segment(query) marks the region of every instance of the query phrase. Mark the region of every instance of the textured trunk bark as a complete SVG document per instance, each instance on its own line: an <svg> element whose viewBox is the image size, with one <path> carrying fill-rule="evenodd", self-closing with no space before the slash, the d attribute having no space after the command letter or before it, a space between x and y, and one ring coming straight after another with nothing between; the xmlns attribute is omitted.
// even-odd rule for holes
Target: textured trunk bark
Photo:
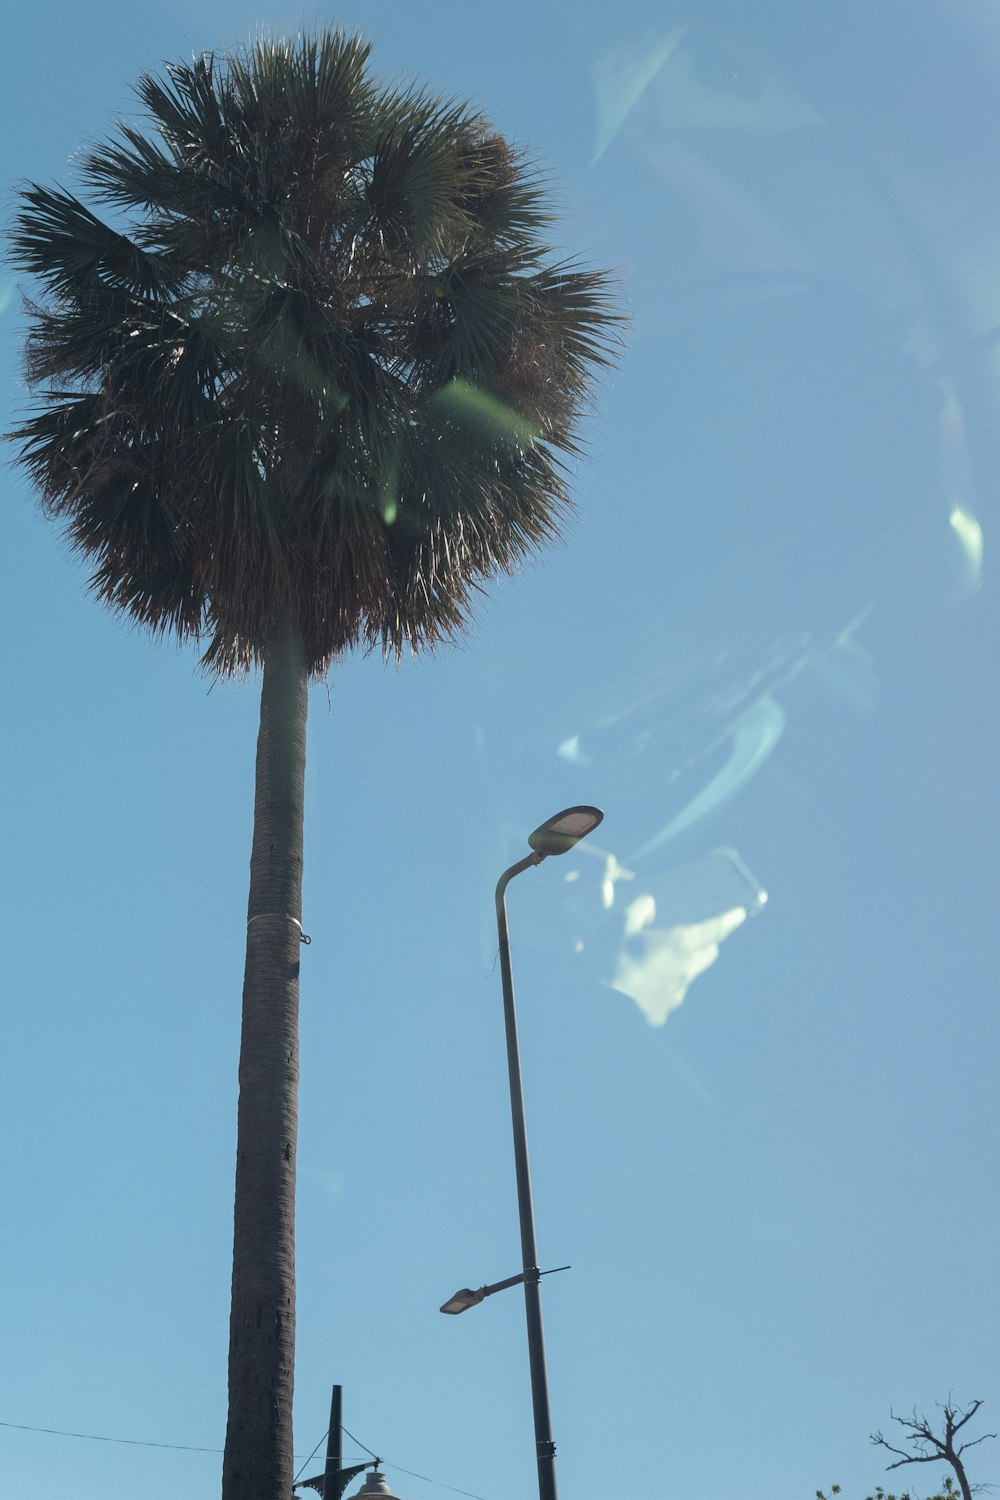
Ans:
<svg viewBox="0 0 1000 1500"><path fill-rule="evenodd" d="M291 633L276 638L265 654L258 743L240 1060L232 1297L229 1360L229 1410L222 1483L222 1500L290 1500L293 1477L292 1406L294 1367L294 1210L298 1072L298 1014L307 680L301 650Z"/></svg>

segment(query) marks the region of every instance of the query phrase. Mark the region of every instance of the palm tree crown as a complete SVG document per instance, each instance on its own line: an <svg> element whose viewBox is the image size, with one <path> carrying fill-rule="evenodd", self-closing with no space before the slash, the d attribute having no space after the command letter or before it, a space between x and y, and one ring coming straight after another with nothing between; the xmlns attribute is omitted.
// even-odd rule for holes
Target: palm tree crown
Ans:
<svg viewBox="0 0 1000 1500"><path fill-rule="evenodd" d="M475 112L417 89L380 88L367 73L368 45L341 32L259 43L247 52L174 65L137 85L153 130L120 123L115 139L87 153L81 170L104 219L66 191L27 187L13 237L15 259L45 287L32 313L27 370L40 402L18 432L22 457L51 511L95 565L92 583L101 599L151 628L201 640L209 666L226 674L262 659L275 630L292 628L314 676L358 641L398 653L452 637L466 621L471 591L555 533L568 500L564 468L596 369L610 360L617 320L609 277L556 261L540 237L552 221L538 173Z"/></svg>

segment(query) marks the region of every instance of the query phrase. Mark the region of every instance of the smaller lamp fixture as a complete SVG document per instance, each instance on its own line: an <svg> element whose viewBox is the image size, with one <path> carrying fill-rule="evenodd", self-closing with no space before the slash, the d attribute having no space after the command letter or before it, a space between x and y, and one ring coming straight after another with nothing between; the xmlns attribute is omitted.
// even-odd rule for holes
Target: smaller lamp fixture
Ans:
<svg viewBox="0 0 1000 1500"><path fill-rule="evenodd" d="M399 1500L392 1493L389 1487L384 1474L376 1468L367 1476L359 1490L355 1494L350 1500L377 1500Z"/></svg>
<svg viewBox="0 0 1000 1500"><path fill-rule="evenodd" d="M528 842L532 850L543 858L564 854L590 833L602 822L604 815L601 810L592 806L582 805L569 808L549 818L529 835Z"/></svg>

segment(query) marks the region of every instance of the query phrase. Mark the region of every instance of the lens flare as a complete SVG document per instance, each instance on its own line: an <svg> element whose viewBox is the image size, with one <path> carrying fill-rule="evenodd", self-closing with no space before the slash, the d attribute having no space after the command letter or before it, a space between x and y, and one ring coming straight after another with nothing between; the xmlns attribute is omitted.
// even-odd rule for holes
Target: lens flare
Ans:
<svg viewBox="0 0 1000 1500"><path fill-rule="evenodd" d="M956 505L952 510L949 519L949 523L958 538L966 557L970 586L978 589L982 578L982 566L984 545L982 528L977 520L971 513Z"/></svg>

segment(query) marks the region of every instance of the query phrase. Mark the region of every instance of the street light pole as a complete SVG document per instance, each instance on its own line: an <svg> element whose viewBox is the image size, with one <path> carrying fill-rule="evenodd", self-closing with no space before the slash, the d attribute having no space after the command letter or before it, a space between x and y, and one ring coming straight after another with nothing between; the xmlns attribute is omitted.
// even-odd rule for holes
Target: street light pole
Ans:
<svg viewBox="0 0 1000 1500"><path fill-rule="evenodd" d="M555 1445L552 1437L540 1297L540 1272L537 1258L515 1005L505 898L507 886L517 874L541 862L544 856L534 851L501 875L496 890L496 904L511 1108L524 1284L525 1305L539 1492L539 1500L557 1500L555 1465Z"/></svg>
<svg viewBox="0 0 1000 1500"><path fill-rule="evenodd" d="M539 1489L539 1500L557 1500L554 1441L552 1437L541 1308L540 1283L542 1273L538 1267L524 1109L518 1038L505 899L507 887L514 877L550 856L565 854L600 823L604 813L590 805L569 808L547 820L528 837L532 852L506 870L496 886L496 905L519 1216L528 1347Z"/></svg>

